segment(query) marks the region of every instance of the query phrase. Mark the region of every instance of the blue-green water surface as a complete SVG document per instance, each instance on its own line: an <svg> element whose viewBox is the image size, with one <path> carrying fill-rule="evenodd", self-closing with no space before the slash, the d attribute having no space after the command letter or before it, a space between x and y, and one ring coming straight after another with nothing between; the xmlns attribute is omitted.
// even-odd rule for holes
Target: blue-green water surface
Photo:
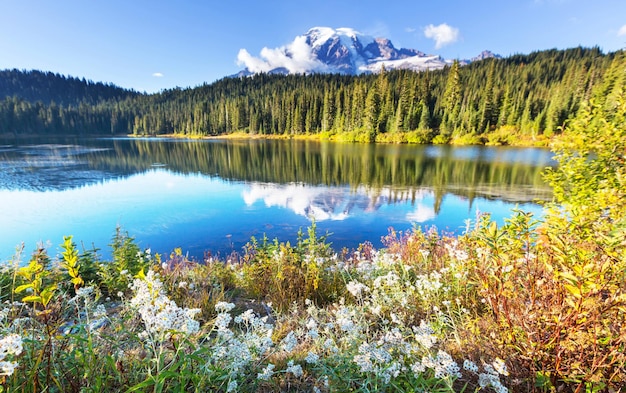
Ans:
<svg viewBox="0 0 626 393"><path fill-rule="evenodd" d="M516 206L539 215L542 208L535 202L550 199L550 191L540 177L543 168L552 164L549 150L529 148L344 144L327 142L243 140L197 140L110 138L105 139L25 140L1 140L0 148L0 260L8 261L22 242L28 254L41 243L56 255L64 235L73 235L76 242L86 248L96 247L103 258L110 257L109 244L117 226L128 232L142 248L167 255L178 246L193 258L202 259L206 252L223 256L240 251L252 236L294 242L299 229L306 230L314 219L320 233L330 232L329 240L335 249L354 248L366 240L382 248L381 238L389 229L406 230L416 225L461 233L468 219L475 219L478 212L488 212L501 223Z"/></svg>

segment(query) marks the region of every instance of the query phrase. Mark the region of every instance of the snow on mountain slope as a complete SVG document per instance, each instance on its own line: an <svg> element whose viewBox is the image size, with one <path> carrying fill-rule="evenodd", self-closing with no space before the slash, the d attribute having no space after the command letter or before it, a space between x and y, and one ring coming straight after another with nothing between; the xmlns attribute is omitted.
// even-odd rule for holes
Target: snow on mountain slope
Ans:
<svg viewBox="0 0 626 393"><path fill-rule="evenodd" d="M439 56L434 55L428 56L419 56L415 56L394 60L378 60L363 66L359 67L359 71L364 72L370 72L375 73L380 71L383 66L384 66L386 70L397 69L408 69L416 71L420 71L436 69L440 69L449 64Z"/></svg>

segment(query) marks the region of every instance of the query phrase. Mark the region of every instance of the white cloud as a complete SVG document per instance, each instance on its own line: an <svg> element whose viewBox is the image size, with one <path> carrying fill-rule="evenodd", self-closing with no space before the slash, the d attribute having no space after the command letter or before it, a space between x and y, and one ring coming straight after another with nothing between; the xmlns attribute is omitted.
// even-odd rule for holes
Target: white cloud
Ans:
<svg viewBox="0 0 626 393"><path fill-rule="evenodd" d="M444 46L453 43L457 41L459 37L459 29L451 26L445 23L435 26L431 24L427 26L424 30L424 35L428 38L435 40L435 49L439 49Z"/></svg>
<svg viewBox="0 0 626 393"><path fill-rule="evenodd" d="M159 78L164 76L163 74L159 72L156 72L151 75L154 77L159 77Z"/></svg>
<svg viewBox="0 0 626 393"><path fill-rule="evenodd" d="M619 30L617 35L620 36L626 36L626 24L622 26Z"/></svg>
<svg viewBox="0 0 626 393"><path fill-rule="evenodd" d="M292 43L282 47L272 49L265 47L261 50L259 57L252 56L246 49L241 49L238 54L237 59L237 64L245 66L250 71L254 73L263 72L268 72L277 68L285 68L291 73L305 73L313 70L318 71L323 71L326 66L316 58L312 52L312 48L307 44L305 36L297 36Z"/></svg>
<svg viewBox="0 0 626 393"><path fill-rule="evenodd" d="M345 205L350 203L351 199L335 195L327 189L322 187L314 187L294 184L283 186L264 184L252 184L249 188L243 192L243 198L246 205L251 206L258 200L262 200L267 207L280 207L292 210L295 214L309 218L313 218L317 221L334 220L334 221L343 220L349 217L349 212L345 210ZM334 206L332 202L337 203Z"/></svg>
<svg viewBox="0 0 626 393"><path fill-rule="evenodd" d="M427 221L435 219L437 215L433 208L424 205L419 202L416 207L415 211L411 212L406 215L407 220L411 222L419 223L423 223Z"/></svg>

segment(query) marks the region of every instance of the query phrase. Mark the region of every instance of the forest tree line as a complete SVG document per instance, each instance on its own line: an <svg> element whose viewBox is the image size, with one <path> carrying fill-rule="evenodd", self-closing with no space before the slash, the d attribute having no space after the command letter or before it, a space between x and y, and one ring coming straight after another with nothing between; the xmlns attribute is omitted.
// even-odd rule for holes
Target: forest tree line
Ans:
<svg viewBox="0 0 626 393"><path fill-rule="evenodd" d="M0 71L0 134L149 135L178 134L188 136L215 136L238 132L254 135L318 135L353 141L379 141L425 143L516 143L516 139L541 140L563 131L569 118L575 114L581 104L591 98L592 91L608 91L619 75L611 75L611 63L626 61L623 51L605 54L598 48L578 48L563 50L547 50L500 59L488 59L461 66L456 62L442 70L419 72L397 70L357 76L330 74L296 75L277 75L259 74L249 77L229 77L193 88L173 88L154 94L144 94L110 85L63 77L51 73L18 71Z"/></svg>

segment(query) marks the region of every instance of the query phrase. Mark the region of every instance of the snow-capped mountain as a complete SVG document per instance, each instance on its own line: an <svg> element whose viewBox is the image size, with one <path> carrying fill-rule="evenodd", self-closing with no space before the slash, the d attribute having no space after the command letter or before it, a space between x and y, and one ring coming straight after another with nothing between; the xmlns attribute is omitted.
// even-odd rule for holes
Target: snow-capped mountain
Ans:
<svg viewBox="0 0 626 393"><path fill-rule="evenodd" d="M314 27L305 34L295 38L293 42L285 46L273 49L263 48L259 57L253 57L246 49L241 49L238 55L238 64L245 66L244 70L237 75L243 76L261 72L286 74L293 73L330 73L355 74L378 72L384 66L386 70L397 69L408 69L416 71L439 69L453 62L436 55L429 55L416 49L396 48L388 38L376 38L362 34L351 28L344 28ZM488 51L484 51L474 59L461 61L464 64L489 57L500 57Z"/></svg>

